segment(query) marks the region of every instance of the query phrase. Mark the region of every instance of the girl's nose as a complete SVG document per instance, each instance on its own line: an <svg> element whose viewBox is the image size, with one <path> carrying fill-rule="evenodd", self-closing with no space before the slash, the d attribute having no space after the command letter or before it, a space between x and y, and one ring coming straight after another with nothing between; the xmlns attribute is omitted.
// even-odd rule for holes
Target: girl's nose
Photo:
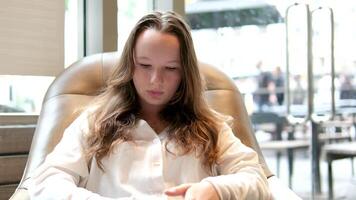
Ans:
<svg viewBox="0 0 356 200"><path fill-rule="evenodd" d="M161 70L153 70L152 74L151 75L151 83L162 83L163 81L163 75Z"/></svg>

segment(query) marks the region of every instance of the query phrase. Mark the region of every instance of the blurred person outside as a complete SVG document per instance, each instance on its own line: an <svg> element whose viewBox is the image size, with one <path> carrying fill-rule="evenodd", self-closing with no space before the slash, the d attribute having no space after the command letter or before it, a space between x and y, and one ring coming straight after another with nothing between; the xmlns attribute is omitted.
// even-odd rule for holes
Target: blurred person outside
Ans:
<svg viewBox="0 0 356 200"><path fill-rule="evenodd" d="M306 96L306 90L302 83L302 76L298 74L294 76L294 86L292 88L292 104L299 105L305 104L304 103Z"/></svg>
<svg viewBox="0 0 356 200"><path fill-rule="evenodd" d="M278 105L282 105L284 101L284 74L283 74L281 69L280 66L277 66L274 71L273 76L274 76L275 92L277 100Z"/></svg>
<svg viewBox="0 0 356 200"><path fill-rule="evenodd" d="M274 82L272 73L263 69L263 65L262 61L259 61L256 65L256 67L259 72L258 76L257 77L257 89L255 92L255 102L257 103L259 112L267 111L268 109L272 104L273 100L273 98L272 94L275 88L275 84Z"/></svg>
<svg viewBox="0 0 356 200"><path fill-rule="evenodd" d="M356 93L355 86L353 84L353 76L349 75L344 75L341 77L340 94L340 99L356 99Z"/></svg>

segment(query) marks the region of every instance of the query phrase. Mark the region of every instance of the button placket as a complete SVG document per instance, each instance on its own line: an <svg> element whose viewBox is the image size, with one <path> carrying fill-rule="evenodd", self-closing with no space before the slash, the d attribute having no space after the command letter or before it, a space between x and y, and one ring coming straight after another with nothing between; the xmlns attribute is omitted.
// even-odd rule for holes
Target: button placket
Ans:
<svg viewBox="0 0 356 200"><path fill-rule="evenodd" d="M156 189L153 190L157 191L161 191L164 189L163 172L163 167L162 163L163 163L161 147L161 142L159 138L158 137L152 140L152 144L150 148L150 152L151 156L150 158L151 168L150 172L151 171L150 175L152 180L152 187Z"/></svg>
<svg viewBox="0 0 356 200"><path fill-rule="evenodd" d="M152 149L152 165L155 171L159 169L155 169L157 168L161 168L162 160L161 143L160 139L159 138L155 138L152 142L153 143L152 147L151 151Z"/></svg>

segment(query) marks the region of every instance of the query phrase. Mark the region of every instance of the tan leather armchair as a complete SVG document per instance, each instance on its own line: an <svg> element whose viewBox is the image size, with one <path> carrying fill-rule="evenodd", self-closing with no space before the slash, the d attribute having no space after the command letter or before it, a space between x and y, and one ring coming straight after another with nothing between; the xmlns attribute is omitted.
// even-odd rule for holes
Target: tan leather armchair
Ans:
<svg viewBox="0 0 356 200"><path fill-rule="evenodd" d="M99 90L104 87L111 70L116 64L119 58L119 54L115 52L89 56L73 64L57 77L48 90L44 99L42 109L32 143L29 156L22 180L17 189L11 198L13 200L20 200L29 199L27 191L29 175L43 162L47 154L51 152L55 146L60 140L64 130L79 114L78 109L86 105L97 95ZM250 121L242 99L240 93L230 78L215 68L206 64L200 63L200 69L207 84L207 89L205 93L208 102L212 108L222 113L232 116L234 119L233 130L243 143L253 148L258 152L260 162L268 179L273 195L276 199L300 199L291 190L282 184L278 180L269 169L264 159L251 128Z"/></svg>

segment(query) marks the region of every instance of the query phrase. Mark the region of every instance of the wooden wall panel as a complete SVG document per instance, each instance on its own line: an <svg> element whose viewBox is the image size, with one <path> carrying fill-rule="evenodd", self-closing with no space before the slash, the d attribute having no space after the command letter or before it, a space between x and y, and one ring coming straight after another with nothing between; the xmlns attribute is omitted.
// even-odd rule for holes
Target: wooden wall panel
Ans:
<svg viewBox="0 0 356 200"><path fill-rule="evenodd" d="M32 139L35 129L35 125L12 125L10 126L0 126L0 155L15 154L28 153L29 151Z"/></svg>
<svg viewBox="0 0 356 200"><path fill-rule="evenodd" d="M34 1L22 0L12 0L10 1L1 1L0 12L0 75L36 75L55 76L64 69L64 17L65 13L63 0L38 0Z"/></svg>
<svg viewBox="0 0 356 200"><path fill-rule="evenodd" d="M0 185L0 200L8 200L14 192L16 190L17 184L11 184L9 185Z"/></svg>
<svg viewBox="0 0 356 200"><path fill-rule="evenodd" d="M28 155L14 155L12 156L0 156L0 184L6 184L17 183L21 180L22 176L26 163Z"/></svg>

